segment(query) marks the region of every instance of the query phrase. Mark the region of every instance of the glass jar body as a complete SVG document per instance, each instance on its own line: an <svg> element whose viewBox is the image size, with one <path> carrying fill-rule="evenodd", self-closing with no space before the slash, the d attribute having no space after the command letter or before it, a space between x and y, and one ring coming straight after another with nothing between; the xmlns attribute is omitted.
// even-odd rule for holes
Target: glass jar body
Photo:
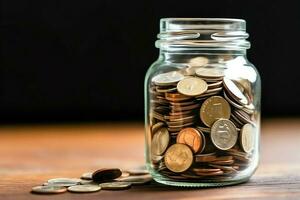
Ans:
<svg viewBox="0 0 300 200"><path fill-rule="evenodd" d="M245 51L228 51L224 50L214 51L198 50L191 52L161 52L158 60L152 64L146 75L145 82L145 113L146 145L145 152L147 167L154 179L158 182L169 185L179 186L202 187L218 186L235 184L247 181L255 171L258 165L259 157L260 117L260 110L261 88L260 77L255 67L247 60Z"/></svg>

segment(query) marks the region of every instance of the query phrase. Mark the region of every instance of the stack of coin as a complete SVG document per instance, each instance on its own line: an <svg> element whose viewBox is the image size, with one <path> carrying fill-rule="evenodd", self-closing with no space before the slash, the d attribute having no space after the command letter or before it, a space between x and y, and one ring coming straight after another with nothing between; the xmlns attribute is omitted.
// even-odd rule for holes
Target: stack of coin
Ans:
<svg viewBox="0 0 300 200"><path fill-rule="evenodd" d="M149 117L151 138L150 145L150 159L154 170L159 174L171 179L175 179L178 181L186 181L190 179L198 179L202 181L214 179L229 179L249 167L255 150L256 130L255 108L251 94L251 84L246 84L245 80L241 83L237 80L232 80L225 77L225 68L219 65L207 65L195 68L188 73L184 71L173 71L156 75L151 79L150 88L150 98Z"/></svg>
<svg viewBox="0 0 300 200"><path fill-rule="evenodd" d="M31 192L41 194L57 194L67 192L67 191L75 193L86 193L97 192L101 190L120 190L129 189L133 185L143 185L151 182L152 178L149 174L147 170L143 167L143 168L132 169L128 170L121 170L117 168L104 168L97 170L94 172L87 172L82 174L81 178L54 178L49 180L41 186L36 186L32 188Z"/></svg>

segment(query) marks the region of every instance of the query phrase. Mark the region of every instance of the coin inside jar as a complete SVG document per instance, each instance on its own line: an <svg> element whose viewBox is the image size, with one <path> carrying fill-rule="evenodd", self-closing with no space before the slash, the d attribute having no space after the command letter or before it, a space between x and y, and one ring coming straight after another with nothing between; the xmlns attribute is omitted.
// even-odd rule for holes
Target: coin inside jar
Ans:
<svg viewBox="0 0 300 200"><path fill-rule="evenodd" d="M216 78L223 77L224 75L224 69L218 68L200 68L196 70L196 72L197 76L201 77Z"/></svg>
<svg viewBox="0 0 300 200"><path fill-rule="evenodd" d="M192 151L187 145L183 144L174 144L168 148L165 154L164 160L165 162L166 167L170 170L174 172L183 172L185 171L192 165L193 161L193 155Z"/></svg>
<svg viewBox="0 0 300 200"><path fill-rule="evenodd" d="M240 144L242 148L246 153L250 153L253 149L254 147L254 143L255 127L251 124L246 124L242 127L240 135Z"/></svg>
<svg viewBox="0 0 300 200"><path fill-rule="evenodd" d="M195 153L202 149L203 141L202 135L201 135L197 129L193 128L185 128L181 130L178 135L177 138L176 142L179 143L188 145L193 151Z"/></svg>
<svg viewBox="0 0 300 200"><path fill-rule="evenodd" d="M224 119L228 119L230 118L231 110L229 103L222 97L220 96L213 96L205 100L200 109L200 117L202 121L206 126L211 127L213 123L217 120L222 118Z"/></svg>
<svg viewBox="0 0 300 200"><path fill-rule="evenodd" d="M184 95L189 96L195 96L200 95L206 91L208 87L207 83L203 80L201 78L193 77L183 78L177 85L177 88L178 92Z"/></svg>
<svg viewBox="0 0 300 200"><path fill-rule="evenodd" d="M218 149L223 150L227 150L231 148L236 144L238 136L237 130L235 125L234 124L234 123L229 120L225 119L218 119L213 125L211 129L211 139L213 143Z"/></svg>
<svg viewBox="0 0 300 200"><path fill-rule="evenodd" d="M153 139L151 143L151 151L152 155L159 155L163 154L168 146L170 138L169 133L167 129L167 128L162 127L164 128L161 128L154 134Z"/></svg>
<svg viewBox="0 0 300 200"><path fill-rule="evenodd" d="M231 80L227 78L224 78L223 81L224 86L227 90L230 95L237 101L244 105L247 105L248 103L247 97L245 96L235 83Z"/></svg>
<svg viewBox="0 0 300 200"><path fill-rule="evenodd" d="M184 75L183 75L177 71L174 71L170 72L159 74L152 78L152 82L153 82L157 85L162 85L162 86L166 85L170 85L176 83L184 78Z"/></svg>

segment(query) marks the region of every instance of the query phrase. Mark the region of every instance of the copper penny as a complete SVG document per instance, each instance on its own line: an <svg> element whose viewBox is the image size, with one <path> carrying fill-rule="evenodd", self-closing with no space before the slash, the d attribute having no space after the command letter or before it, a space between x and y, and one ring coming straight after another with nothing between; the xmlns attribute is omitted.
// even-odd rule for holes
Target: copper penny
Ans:
<svg viewBox="0 0 300 200"><path fill-rule="evenodd" d="M183 128L179 133L176 140L177 143L185 144L189 146L193 151L195 153L197 153L201 148L202 150L203 140L202 136L197 129L193 128Z"/></svg>

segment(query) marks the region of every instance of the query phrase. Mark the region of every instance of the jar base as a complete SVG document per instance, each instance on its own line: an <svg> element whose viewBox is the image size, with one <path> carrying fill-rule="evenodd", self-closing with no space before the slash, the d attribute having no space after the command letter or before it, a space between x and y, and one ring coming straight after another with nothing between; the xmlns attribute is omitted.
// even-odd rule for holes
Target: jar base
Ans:
<svg viewBox="0 0 300 200"><path fill-rule="evenodd" d="M158 174L151 170L149 170L154 180L159 183L170 186L183 187L200 187L198 188L205 187L219 187L226 186L235 185L247 182L250 178L252 176L244 176L242 177L240 176L233 179L233 178L221 180L186 180L188 181L182 180L173 180L169 178L164 177L163 175Z"/></svg>

